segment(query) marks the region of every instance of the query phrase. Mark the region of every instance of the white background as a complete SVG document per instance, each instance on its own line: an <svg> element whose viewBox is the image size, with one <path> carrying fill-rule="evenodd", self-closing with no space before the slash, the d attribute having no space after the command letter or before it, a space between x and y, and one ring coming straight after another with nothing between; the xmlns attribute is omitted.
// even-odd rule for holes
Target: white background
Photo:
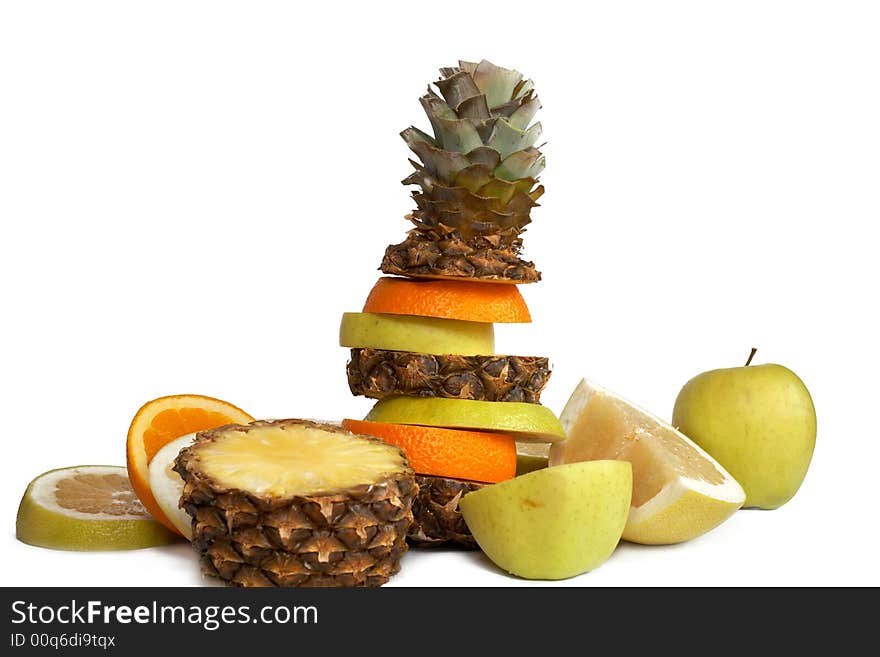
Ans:
<svg viewBox="0 0 880 657"><path fill-rule="evenodd" d="M779 362L798 372L813 394L820 427L813 462L799 495L779 511L741 511L716 531L682 546L651 548L625 544L599 569L558 585L878 585L876 479L878 459L878 221L880 217L880 11L872 2L725 2L441 3L154 2L4 2L0 11L0 241L2 450L0 488L5 585L202 585L189 546L122 553L65 554L19 544L13 536L17 503L30 478L47 469L85 463L124 463L124 438L131 416L143 402L160 395L193 392L225 398L259 417L359 418L371 402L350 396L344 375L347 352L336 344L340 313L361 308L386 245L403 239L412 203L399 181L409 173L409 152L397 133L411 124L428 129L417 99L442 65L484 57L533 77L543 104L547 191L525 236L525 255L544 273L543 283L523 288L535 322L498 330L498 352L549 355L555 370L543 402L558 413L580 377L590 377L667 419L680 386L702 370L743 364L751 346L760 348L755 362ZM516 586L533 584L503 575L478 553L410 552L392 585Z"/></svg>

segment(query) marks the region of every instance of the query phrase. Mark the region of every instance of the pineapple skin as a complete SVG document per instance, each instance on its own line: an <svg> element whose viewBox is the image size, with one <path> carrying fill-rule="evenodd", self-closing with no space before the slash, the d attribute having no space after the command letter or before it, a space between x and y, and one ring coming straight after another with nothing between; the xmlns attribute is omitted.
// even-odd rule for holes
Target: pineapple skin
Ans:
<svg viewBox="0 0 880 657"><path fill-rule="evenodd" d="M347 370L349 385L352 394L378 399L394 395L453 398L486 401L539 403L541 393L550 378L549 360L545 357L491 355L481 356L435 355L367 348L353 348Z"/></svg>
<svg viewBox="0 0 880 657"><path fill-rule="evenodd" d="M404 242L387 246L379 269L386 274L416 277L505 282L520 284L539 282L542 277L533 262L522 259L519 254L523 241L517 237L506 244L480 236L465 238L456 230L445 232L437 227L426 226L412 215L407 217L417 226L410 230Z"/></svg>
<svg viewBox="0 0 880 657"><path fill-rule="evenodd" d="M293 496L281 498L257 495L247 491L227 487L200 472L193 458L192 448L186 448L177 458L174 468L185 481L180 503L193 520L193 546L200 555L204 574L217 577L234 586L251 587L379 587L400 570L400 560L407 550L406 535L413 521L412 504L418 489L411 469L386 476L383 480L328 494ZM197 442L220 440L225 429L250 429L296 423L334 432L345 432L337 426L303 420L256 421L247 426L229 425L200 433ZM358 439L383 442L371 437L358 435Z"/></svg>
<svg viewBox="0 0 880 657"><path fill-rule="evenodd" d="M479 548L465 522L458 505L460 498L467 493L483 488L486 484L458 479L424 475L416 475L418 492L413 502L413 523L409 531L408 538L411 545L418 548L445 547L453 547L475 550Z"/></svg>

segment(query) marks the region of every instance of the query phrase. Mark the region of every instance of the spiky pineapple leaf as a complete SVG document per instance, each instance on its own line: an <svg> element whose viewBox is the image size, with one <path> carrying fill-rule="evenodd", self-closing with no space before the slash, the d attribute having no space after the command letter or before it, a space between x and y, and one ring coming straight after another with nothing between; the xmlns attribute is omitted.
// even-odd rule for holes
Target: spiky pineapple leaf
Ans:
<svg viewBox="0 0 880 657"><path fill-rule="evenodd" d="M460 170L472 165L466 155L437 148L431 144L424 141L407 142L412 150L416 153L423 164L431 174L445 182L452 183Z"/></svg>
<svg viewBox="0 0 880 657"><path fill-rule="evenodd" d="M468 152L467 159L473 164L482 164L493 170L498 167L501 161L500 154L495 150L486 146L481 146Z"/></svg>
<svg viewBox="0 0 880 657"><path fill-rule="evenodd" d="M450 76L435 82L435 84L440 91L447 104L451 107L457 109L463 101L481 95L482 93L471 76L463 70Z"/></svg>
<svg viewBox="0 0 880 657"><path fill-rule="evenodd" d="M506 103L512 98L513 92L517 85L522 79L522 75L517 71L496 66L484 59L475 68L471 74L476 85L485 94L490 108Z"/></svg>
<svg viewBox="0 0 880 657"><path fill-rule="evenodd" d="M484 164L473 164L459 171L455 177L454 181L454 185L466 188L472 193L476 193L493 179L493 173L491 168Z"/></svg>
<svg viewBox="0 0 880 657"><path fill-rule="evenodd" d="M523 178L512 183L517 193L522 193L527 194L530 192L537 182L535 178Z"/></svg>
<svg viewBox="0 0 880 657"><path fill-rule="evenodd" d="M476 148L482 146L482 141L477 130L472 123L466 120L450 120L439 118L435 119L439 133L438 140L444 150L452 151L460 153L467 153Z"/></svg>
<svg viewBox="0 0 880 657"><path fill-rule="evenodd" d="M520 107L513 112L508 119L508 122L514 127L525 130L534 117L541 106L539 100L535 95L525 100Z"/></svg>
<svg viewBox="0 0 880 657"><path fill-rule="evenodd" d="M429 116L433 115L441 118L452 119L458 118L451 106L441 97L436 94L432 89L428 88L427 93L419 99L426 112Z"/></svg>
<svg viewBox="0 0 880 657"><path fill-rule="evenodd" d="M530 194L516 193L507 204L506 209L512 217L526 217L527 221L523 225L531 220L528 219L530 210L537 205L536 200ZM543 188L537 188L543 192Z"/></svg>
<svg viewBox="0 0 880 657"><path fill-rule="evenodd" d="M436 147L438 145L434 138L417 128L411 126L400 133L401 136L412 149L414 143L426 143Z"/></svg>
<svg viewBox="0 0 880 657"><path fill-rule="evenodd" d="M520 106L522 102L519 100L512 100L508 102L491 108L492 115L497 118L502 118L509 119Z"/></svg>
<svg viewBox="0 0 880 657"><path fill-rule="evenodd" d="M545 161L543 155L535 148L528 148L513 153L503 160L494 172L496 176L505 180L512 181L524 178L536 178L544 168Z"/></svg>
<svg viewBox="0 0 880 657"><path fill-rule="evenodd" d="M452 108L447 105L443 99L436 95L433 91L429 90L429 93L419 99L431 124L435 139L438 143L442 145L442 130L439 124L440 120L453 121L459 119Z"/></svg>
<svg viewBox="0 0 880 657"><path fill-rule="evenodd" d="M522 79L518 84L514 90L513 95L514 98L521 98L525 97L528 93L534 91L534 86L532 80L528 79Z"/></svg>
<svg viewBox="0 0 880 657"><path fill-rule="evenodd" d="M499 199L503 204L507 204L517 190L516 185L498 178L494 178L487 183L484 187L479 190L479 195L489 197L494 197Z"/></svg>
<svg viewBox="0 0 880 657"><path fill-rule="evenodd" d="M545 168L546 164L546 159L542 154L531 168L525 173L527 177L537 178L541 174Z"/></svg>
<svg viewBox="0 0 880 657"><path fill-rule="evenodd" d="M496 122L491 134L485 144L497 151L503 160L514 152L532 147L541 135L541 122L536 123L526 130L522 130L512 126L506 119L500 119Z"/></svg>
<svg viewBox="0 0 880 657"><path fill-rule="evenodd" d="M470 119L480 126L490 120L492 116L487 103L485 95L480 94L463 100L456 108L455 112L462 118Z"/></svg>
<svg viewBox="0 0 880 657"><path fill-rule="evenodd" d="M417 169L401 182L405 185L419 185L425 193L429 193L433 187L433 179L431 175L428 171L411 160L409 161Z"/></svg>
<svg viewBox="0 0 880 657"><path fill-rule="evenodd" d="M485 192L474 193L461 186L447 186L437 183L429 194L414 192L413 197L420 209L430 217L440 212L446 213L461 212L461 217L479 221L490 220L491 216L506 217L506 226L515 225L526 225L529 210L536 205L535 199L544 191L540 187L528 193L518 190L517 186L510 183L492 181Z"/></svg>
<svg viewBox="0 0 880 657"><path fill-rule="evenodd" d="M529 212L544 191L536 179L544 167L545 161L536 144L541 136L541 123L530 124L541 105L531 83L516 71L495 66L485 60L478 63L460 61L458 67L441 68L442 79L435 83L439 95L430 88L421 100L434 132L434 137L412 127L401 134L421 163L410 160L415 170L403 183L420 186L421 190L412 192L417 208L413 216L415 224L438 235L460 234L464 237L477 233L508 244L530 221Z"/></svg>
<svg viewBox="0 0 880 657"><path fill-rule="evenodd" d="M474 72L479 63L460 60L458 62L458 69L453 68L451 69L449 68L441 69L444 75L448 75L460 70L464 71L471 74ZM445 73L445 71L449 71L452 73Z"/></svg>
<svg viewBox="0 0 880 657"><path fill-rule="evenodd" d="M447 187L439 185L435 187L432 200L454 204L463 207L480 208L487 204L493 209L500 209L501 206L497 198L480 197L471 193L467 190L461 187Z"/></svg>

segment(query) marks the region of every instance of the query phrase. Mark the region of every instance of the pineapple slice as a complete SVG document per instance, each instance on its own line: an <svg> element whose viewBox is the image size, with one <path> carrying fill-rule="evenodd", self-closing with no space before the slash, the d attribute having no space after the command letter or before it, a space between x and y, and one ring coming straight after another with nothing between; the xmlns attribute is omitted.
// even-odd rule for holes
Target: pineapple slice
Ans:
<svg viewBox="0 0 880 657"><path fill-rule="evenodd" d="M351 350L351 359L346 367L351 393L378 399L399 395L468 399L482 401L539 403L541 393L550 376L549 362L547 357L496 355L465 356L458 354L432 355L432 354L364 348Z"/></svg>
<svg viewBox="0 0 880 657"><path fill-rule="evenodd" d="M258 421L247 425L229 425L200 433L195 444L181 451L174 468L184 480L182 505L194 520L192 544L202 557L203 571L238 586L379 586L399 570L400 559L406 550L405 538L412 521L412 501L417 489L413 472L402 450L374 438L355 435L336 426L303 420Z"/></svg>

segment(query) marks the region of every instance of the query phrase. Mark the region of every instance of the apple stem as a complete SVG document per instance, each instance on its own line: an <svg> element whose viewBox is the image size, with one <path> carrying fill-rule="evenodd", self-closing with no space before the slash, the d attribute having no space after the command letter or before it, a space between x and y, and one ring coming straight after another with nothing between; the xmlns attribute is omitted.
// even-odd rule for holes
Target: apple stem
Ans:
<svg viewBox="0 0 880 657"><path fill-rule="evenodd" d="M752 349L751 347L751 352L745 365L747 367L749 366L757 350L758 349L753 347Z"/></svg>

